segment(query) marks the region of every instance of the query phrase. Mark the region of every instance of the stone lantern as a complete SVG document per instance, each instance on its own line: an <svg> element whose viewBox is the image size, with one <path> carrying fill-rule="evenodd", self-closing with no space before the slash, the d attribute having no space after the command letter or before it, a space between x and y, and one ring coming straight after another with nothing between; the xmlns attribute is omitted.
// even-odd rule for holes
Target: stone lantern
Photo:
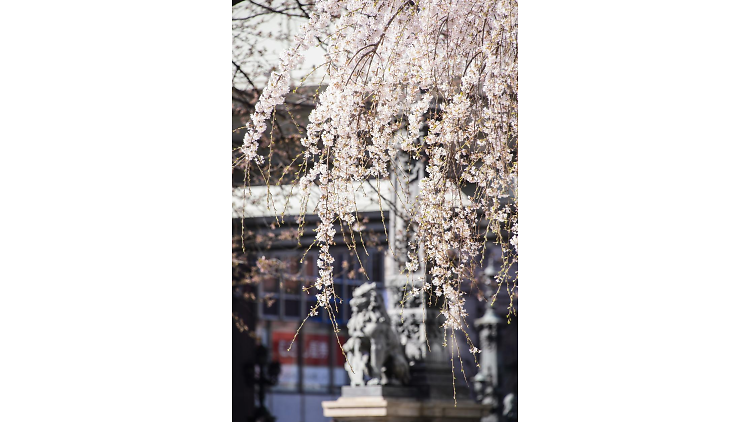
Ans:
<svg viewBox="0 0 750 422"><path fill-rule="evenodd" d="M494 309L488 299L483 317L475 320L474 324L479 335L479 346L481 350L480 359L480 371L473 379L477 400L483 404L491 406L491 414L483 418L481 422L499 422L499 417L501 401L499 388L500 382L500 364L501 358L498 348L499 331L501 320L496 314ZM484 272L484 291L486 299L493 295L490 282L496 271L491 262Z"/></svg>

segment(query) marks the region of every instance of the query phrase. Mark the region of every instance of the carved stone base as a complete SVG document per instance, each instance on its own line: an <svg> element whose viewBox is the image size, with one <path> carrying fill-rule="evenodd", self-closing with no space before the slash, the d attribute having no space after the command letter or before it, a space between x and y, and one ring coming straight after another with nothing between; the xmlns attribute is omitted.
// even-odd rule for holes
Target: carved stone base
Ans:
<svg viewBox="0 0 750 422"><path fill-rule="evenodd" d="M371 386L343 386L341 390L341 396L344 397L415 397L418 395L418 390L414 388L409 387L385 385L373 385Z"/></svg>
<svg viewBox="0 0 750 422"><path fill-rule="evenodd" d="M455 405L453 400L434 400L420 401L408 398L382 397L372 397L361 396L357 397L341 397L335 401L322 401L324 416L332 418L334 422L346 422L350 421L365 422L479 422L482 417L488 415L490 410L489 406L475 403L471 401L459 401Z"/></svg>
<svg viewBox="0 0 750 422"><path fill-rule="evenodd" d="M457 400L471 400L469 389L459 371L455 371L457 379L454 381L449 362L419 362L410 368L411 381L410 385L416 388L419 392L419 397L440 400L448 400L453 401L455 390L455 396Z"/></svg>

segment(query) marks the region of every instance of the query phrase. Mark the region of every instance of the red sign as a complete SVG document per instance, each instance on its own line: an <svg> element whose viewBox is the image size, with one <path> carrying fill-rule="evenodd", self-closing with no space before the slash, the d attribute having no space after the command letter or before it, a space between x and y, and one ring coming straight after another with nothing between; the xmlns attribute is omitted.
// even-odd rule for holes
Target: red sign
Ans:
<svg viewBox="0 0 750 422"><path fill-rule="evenodd" d="M295 332L272 332L272 360L276 360L283 364L295 364L297 355L297 339L292 345L292 340L294 337Z"/></svg>
<svg viewBox="0 0 750 422"><path fill-rule="evenodd" d="M334 365L343 367L345 360L342 352L334 337L334 350L331 350L330 342L328 334L305 334L304 339L303 356L305 365L314 366L328 366L330 353L334 353ZM297 360L297 347L300 342L302 335L298 336L292 345L295 332L272 332L272 359L277 360L282 364L296 364ZM346 341L349 338L340 334L339 339L342 346Z"/></svg>
<svg viewBox="0 0 750 422"><path fill-rule="evenodd" d="M329 358L329 338L327 334L307 334L304 339L305 346L303 350L304 361L305 365L316 366L328 366Z"/></svg>

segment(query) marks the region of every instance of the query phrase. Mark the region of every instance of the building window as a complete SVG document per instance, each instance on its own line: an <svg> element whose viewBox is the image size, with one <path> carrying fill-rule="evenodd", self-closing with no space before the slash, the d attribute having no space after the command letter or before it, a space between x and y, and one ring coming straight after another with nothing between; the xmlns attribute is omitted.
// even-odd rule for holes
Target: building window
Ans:
<svg viewBox="0 0 750 422"><path fill-rule="evenodd" d="M331 330L329 324L313 324L309 325L305 324L303 328L303 342L304 342L302 371L303 389L306 392L320 392L329 393L331 381L330 358L332 355L332 351L330 347L330 340Z"/></svg>
<svg viewBox="0 0 750 422"><path fill-rule="evenodd" d="M267 324L267 332L266 341L271 344L271 359L280 363L281 367L278 384L274 388L275 391L297 391L299 388L299 343L296 341L292 342L297 328L295 323L278 321L269 321Z"/></svg>

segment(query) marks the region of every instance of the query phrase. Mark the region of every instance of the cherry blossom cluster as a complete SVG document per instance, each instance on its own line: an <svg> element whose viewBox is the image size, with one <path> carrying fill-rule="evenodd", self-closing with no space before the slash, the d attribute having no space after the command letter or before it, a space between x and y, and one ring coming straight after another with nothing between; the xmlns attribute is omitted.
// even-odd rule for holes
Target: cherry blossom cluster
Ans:
<svg viewBox="0 0 750 422"><path fill-rule="evenodd" d="M518 239L517 210L517 110L518 88L517 44L517 2L513 0L448 1L444 0L317 0L310 19L301 27L291 46L281 57L277 71L270 76L252 117L243 146L246 158L260 164L264 158L257 155L258 141L267 128L267 122L292 88L290 72L303 61L303 51L319 42L326 42L325 81L303 139L305 165L300 169L299 188L303 196L316 184L321 194L315 210L320 218L316 239L319 246L318 307L328 308L334 295L332 275L334 260L329 251L339 227L357 232L356 186L366 182L396 180L392 176L404 171L396 157L406 154L412 162L423 161L426 170L414 202L404 207L417 233L405 266L408 273L427 267L426 281L419 289L441 298L445 329L464 329L466 313L461 283L476 257L481 255L489 237L496 238L510 257L517 257Z"/></svg>

